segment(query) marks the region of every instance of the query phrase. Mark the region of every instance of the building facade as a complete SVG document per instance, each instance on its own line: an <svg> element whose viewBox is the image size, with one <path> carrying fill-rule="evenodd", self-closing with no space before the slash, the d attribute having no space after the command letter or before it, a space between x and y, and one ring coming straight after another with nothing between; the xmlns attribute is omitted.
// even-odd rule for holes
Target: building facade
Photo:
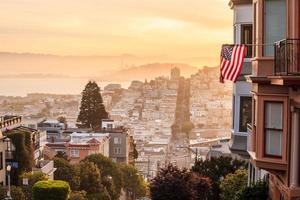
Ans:
<svg viewBox="0 0 300 200"><path fill-rule="evenodd" d="M232 138L231 142L230 149L233 153L240 155L245 158L248 158L247 147L247 124L251 122L252 103L252 99L250 91L251 89L251 84L245 80L245 76L251 74L251 66L252 50L252 46L249 46L247 49L246 55L241 73L237 80L233 85L232 123ZM252 6L252 0L244 1L235 1L231 0L229 5L233 11L234 15L233 23L234 35L234 44L252 44L253 37L252 36L253 23Z"/></svg>
<svg viewBox="0 0 300 200"><path fill-rule="evenodd" d="M249 147L250 161L253 167L268 171L269 175L269 188L270 198L274 200L300 199L299 156L299 138L300 92L300 25L299 21L300 13L300 0L253 0L253 18L254 22L253 31L254 36L253 38L255 46L253 46L252 74L247 78L251 85L251 90L253 95L252 102L252 124L249 128Z"/></svg>

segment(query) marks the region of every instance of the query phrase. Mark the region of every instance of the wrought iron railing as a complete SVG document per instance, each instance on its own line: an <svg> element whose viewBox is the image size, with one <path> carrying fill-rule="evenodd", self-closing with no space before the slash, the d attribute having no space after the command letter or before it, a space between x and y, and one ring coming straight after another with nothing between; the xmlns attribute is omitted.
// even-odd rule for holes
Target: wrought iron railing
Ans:
<svg viewBox="0 0 300 200"><path fill-rule="evenodd" d="M275 43L275 75L300 75L300 39L285 39Z"/></svg>

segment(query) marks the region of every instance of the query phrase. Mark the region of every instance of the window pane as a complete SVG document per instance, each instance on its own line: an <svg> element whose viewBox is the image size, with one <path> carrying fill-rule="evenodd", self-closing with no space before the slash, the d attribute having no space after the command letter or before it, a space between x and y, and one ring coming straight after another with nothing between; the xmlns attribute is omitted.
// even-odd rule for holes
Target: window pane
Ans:
<svg viewBox="0 0 300 200"><path fill-rule="evenodd" d="M270 155L281 156L282 154L282 131L268 130L266 132L266 154Z"/></svg>
<svg viewBox="0 0 300 200"><path fill-rule="evenodd" d="M282 129L283 127L283 104L280 102L266 102L265 107L265 128Z"/></svg>
<svg viewBox="0 0 300 200"><path fill-rule="evenodd" d="M242 28L241 39L241 43L244 44L252 44L253 40L252 42L252 25L246 24L248 25L242 25L241 30ZM252 46L247 46L247 48L246 57L248 58L252 57Z"/></svg>
<svg viewBox="0 0 300 200"><path fill-rule="evenodd" d="M284 39L286 36L286 0L265 0L264 17L264 43L267 44L272 44L276 42L277 41ZM274 49L273 45L267 45L269 46L264 46L264 55L267 56L274 56Z"/></svg>
<svg viewBox="0 0 300 200"><path fill-rule="evenodd" d="M242 132L247 132L247 124L250 123L251 123L252 113L252 98L250 97L240 97L240 118L239 131Z"/></svg>

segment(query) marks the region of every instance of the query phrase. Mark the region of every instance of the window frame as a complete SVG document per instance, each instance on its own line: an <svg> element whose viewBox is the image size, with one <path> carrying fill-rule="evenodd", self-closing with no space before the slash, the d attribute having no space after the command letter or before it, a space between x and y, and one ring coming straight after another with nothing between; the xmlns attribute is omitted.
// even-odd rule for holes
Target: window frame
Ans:
<svg viewBox="0 0 300 200"><path fill-rule="evenodd" d="M121 148L119 147L114 147L114 154L119 154L117 155L121 154Z"/></svg>
<svg viewBox="0 0 300 200"><path fill-rule="evenodd" d="M263 103L264 112L263 119L263 131L264 144L263 153L264 157L280 159L284 158L283 157L284 151L283 151L285 146L284 143L284 137L286 137L285 130L285 102L280 100L264 100ZM282 107L282 129L270 128L266 128L266 104L269 103L281 103ZM266 150L267 146L267 130L282 131L281 140L281 155L278 155L268 154Z"/></svg>
<svg viewBox="0 0 300 200"><path fill-rule="evenodd" d="M251 41L250 43L253 44L253 31L254 27L253 24L249 23L244 23L246 24L241 24L240 29L240 40L241 44L245 44L245 43L244 39L245 39L244 35L244 31L246 27L250 27ZM253 50L252 46L249 46L249 44L246 44L247 45L247 49L246 53L245 58L252 58L253 56ZM248 54L249 52L249 56Z"/></svg>
<svg viewBox="0 0 300 200"><path fill-rule="evenodd" d="M239 126L238 128L239 132L243 133L247 132L247 125L248 123L252 123L252 105L253 107L252 102L252 96L240 96L239 99L240 97L239 110ZM242 101L243 97L245 99L251 100L250 103L251 101L250 110L251 114L250 116L250 120L246 125L246 129L244 130L241 129L242 125L241 127L242 123Z"/></svg>
<svg viewBox="0 0 300 200"><path fill-rule="evenodd" d="M122 140L121 137L114 137L114 144L118 144L118 145L122 144ZM117 142L116 140L117 138Z"/></svg>
<svg viewBox="0 0 300 200"><path fill-rule="evenodd" d="M80 156L79 149L70 149L70 154L71 158L79 158ZM74 153L75 152L77 153Z"/></svg>
<svg viewBox="0 0 300 200"><path fill-rule="evenodd" d="M266 13L266 0L263 0L262 3L262 41L264 44L266 43L265 38L266 40ZM285 38L287 38L288 24L288 4L287 0L284 0L286 5L285 6L285 24L286 25L285 30ZM273 52L273 55L267 55L266 52L265 48L267 48L267 46L262 46L261 51L262 51L261 54L263 57L273 57L275 56L275 52ZM274 43L275 44L276 40Z"/></svg>

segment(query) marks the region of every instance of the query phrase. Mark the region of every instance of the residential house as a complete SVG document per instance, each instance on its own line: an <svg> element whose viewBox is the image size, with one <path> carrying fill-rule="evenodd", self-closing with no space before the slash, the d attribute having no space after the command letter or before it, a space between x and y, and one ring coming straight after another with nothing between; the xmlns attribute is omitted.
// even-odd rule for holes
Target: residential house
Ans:
<svg viewBox="0 0 300 200"><path fill-rule="evenodd" d="M72 133L70 142L67 143L66 153L71 164L72 163L73 164L78 163L86 157L92 154L101 154L107 157L109 157L109 134L107 133Z"/></svg>
<svg viewBox="0 0 300 200"><path fill-rule="evenodd" d="M241 73L237 80L233 85L232 123L232 139L230 149L232 152L242 156L245 158L248 158L247 147L247 124L251 122L252 103L251 90L251 84L245 80L245 75L251 74L252 43L253 39L252 32L253 27L252 0L244 1L246 0L240 1L232 0L229 4L234 14L233 22L234 34L234 44L247 44L247 49Z"/></svg>
<svg viewBox="0 0 300 200"><path fill-rule="evenodd" d="M249 126L250 142L248 151L251 158L250 160L252 173L249 175L251 180L257 168L266 170L269 174L269 188L270 198L276 200L291 200L300 198L300 185L299 144L300 140L299 133L300 127L299 125L300 107L300 25L299 21L300 15L300 0L253 0L253 16L254 14L253 38L255 46L253 48L252 74L247 78L252 85L251 90L253 95L252 104L253 111L252 118L252 125Z"/></svg>

